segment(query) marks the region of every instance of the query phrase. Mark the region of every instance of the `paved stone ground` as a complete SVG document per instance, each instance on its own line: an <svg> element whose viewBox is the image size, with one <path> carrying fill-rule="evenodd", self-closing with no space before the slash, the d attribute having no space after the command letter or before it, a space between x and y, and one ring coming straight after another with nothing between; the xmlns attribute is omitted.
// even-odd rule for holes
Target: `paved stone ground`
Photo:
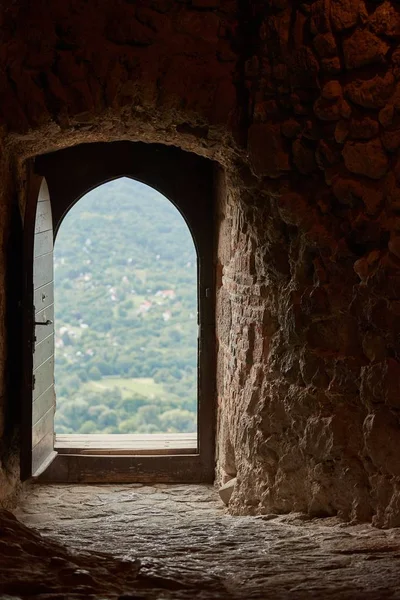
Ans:
<svg viewBox="0 0 400 600"><path fill-rule="evenodd" d="M160 599L218 598L282 600L312 599L400 599L400 529L378 530L368 525L349 525L332 518L307 520L300 515L248 517L233 517L227 514L214 489L208 486L168 485L145 486L133 485L36 485L14 513L26 525L33 526L44 535L73 549L108 552L118 559L140 559L142 565L136 588L120 598L155 598Z"/></svg>

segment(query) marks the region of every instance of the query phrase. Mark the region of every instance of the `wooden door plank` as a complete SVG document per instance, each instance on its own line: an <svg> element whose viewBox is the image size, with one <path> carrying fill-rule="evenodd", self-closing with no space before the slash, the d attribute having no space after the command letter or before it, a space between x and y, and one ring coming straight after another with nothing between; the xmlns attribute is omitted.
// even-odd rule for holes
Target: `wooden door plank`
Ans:
<svg viewBox="0 0 400 600"><path fill-rule="evenodd" d="M58 455L56 451L52 450L49 453L41 463L39 467L33 472L32 477L34 479L38 479L50 466L57 457Z"/></svg>
<svg viewBox="0 0 400 600"><path fill-rule="evenodd" d="M54 305L50 305L44 309L39 311L35 315L35 322L46 322L48 319L54 323ZM52 330L54 326L53 324L49 325L36 325L35 330L36 344L38 344L48 336Z"/></svg>
<svg viewBox="0 0 400 600"><path fill-rule="evenodd" d="M53 331L50 332L52 333L40 342L35 344L33 356L33 367L34 371L54 354L54 335ZM40 326L44 328L47 326Z"/></svg>
<svg viewBox="0 0 400 600"><path fill-rule="evenodd" d="M54 362L54 358L53 356L37 368L34 372L34 379L33 400L35 400L49 388L53 383Z"/></svg>
<svg viewBox="0 0 400 600"><path fill-rule="evenodd" d="M32 443L33 451L39 443L49 432L53 432L54 426L54 407L52 406L37 422L33 427L32 434Z"/></svg>
<svg viewBox="0 0 400 600"><path fill-rule="evenodd" d="M51 253L53 250L53 232L50 228L49 230L39 233L35 235L34 252L34 259L45 254Z"/></svg>
<svg viewBox="0 0 400 600"><path fill-rule="evenodd" d="M35 425L39 420L51 407L55 407L56 401L54 385L52 385L33 402L32 409L32 424Z"/></svg>
<svg viewBox="0 0 400 600"><path fill-rule="evenodd" d="M53 431L49 431L41 440L32 450L32 475L35 476L37 472L40 468L43 463L46 459L53 451L54 439L54 435Z"/></svg>
<svg viewBox="0 0 400 600"><path fill-rule="evenodd" d="M53 282L53 252L40 256L34 259L33 269L34 277L34 290L43 286L48 283Z"/></svg>
<svg viewBox="0 0 400 600"><path fill-rule="evenodd" d="M44 201L38 202L37 206L35 226L35 234L37 234L48 230L52 230L52 216L51 209L50 200L46 200Z"/></svg>
<svg viewBox="0 0 400 600"><path fill-rule="evenodd" d="M46 308L54 303L54 289L53 280L51 282L42 286L37 288L34 292L34 300L35 314L42 310Z"/></svg>

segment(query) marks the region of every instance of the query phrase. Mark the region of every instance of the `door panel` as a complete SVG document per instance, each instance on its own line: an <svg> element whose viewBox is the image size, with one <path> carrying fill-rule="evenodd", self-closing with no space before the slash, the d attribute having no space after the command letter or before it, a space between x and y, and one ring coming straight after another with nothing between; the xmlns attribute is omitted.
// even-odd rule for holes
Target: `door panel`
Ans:
<svg viewBox="0 0 400 600"><path fill-rule="evenodd" d="M43 178L40 188L36 209L33 248L33 341L32 348L33 352L32 363L33 372L31 400L32 404L31 465L31 476L39 475L55 456L54 447L54 423L55 401L54 378L54 330L53 257L53 234L51 205L46 182Z"/></svg>
<svg viewBox="0 0 400 600"><path fill-rule="evenodd" d="M54 335L52 334L48 336L43 340L39 343L35 343L35 351L33 355L33 364L34 374L36 369L46 361L53 356L54 352Z"/></svg>
<svg viewBox="0 0 400 600"><path fill-rule="evenodd" d="M32 476L37 477L49 466L56 456L57 454L54 450L54 433L53 429L43 437L39 443L32 449Z"/></svg>
<svg viewBox="0 0 400 600"><path fill-rule="evenodd" d="M32 424L35 425L39 421L41 417L47 413L49 409L55 405L55 393L54 386L49 388L35 400L33 401L32 410Z"/></svg>
<svg viewBox="0 0 400 600"><path fill-rule="evenodd" d="M48 253L52 252L53 246L53 233L52 229L51 229L35 235L35 239L34 256L36 257L44 255Z"/></svg>
<svg viewBox="0 0 400 600"><path fill-rule="evenodd" d="M35 347L43 340L47 337L54 331L52 325L36 325L35 328ZM54 305L52 304L47 307L35 313L35 322L45 322L49 320L53 322L54 318Z"/></svg>
<svg viewBox="0 0 400 600"><path fill-rule="evenodd" d="M50 200L47 188L47 184L43 183L46 187L46 189L41 189L40 193L47 194L42 196L44 197L38 199L36 215L35 226L35 234L43 232L52 230L52 216L51 209Z"/></svg>
<svg viewBox="0 0 400 600"><path fill-rule="evenodd" d="M54 292L53 281L35 290L34 295L34 304L36 312L38 313L42 310L53 305L54 299Z"/></svg>
<svg viewBox="0 0 400 600"><path fill-rule="evenodd" d="M53 417L54 413L52 405L47 412L33 425L32 440L33 449L38 444L39 444L44 437L53 430Z"/></svg>
<svg viewBox="0 0 400 600"><path fill-rule="evenodd" d="M54 358L53 356L37 368L34 372L33 402L35 400L43 393L48 389L53 386L51 379L53 378L54 362Z"/></svg>
<svg viewBox="0 0 400 600"><path fill-rule="evenodd" d="M35 289L39 288L53 281L53 253L51 252L44 255L36 257L34 260L34 274Z"/></svg>

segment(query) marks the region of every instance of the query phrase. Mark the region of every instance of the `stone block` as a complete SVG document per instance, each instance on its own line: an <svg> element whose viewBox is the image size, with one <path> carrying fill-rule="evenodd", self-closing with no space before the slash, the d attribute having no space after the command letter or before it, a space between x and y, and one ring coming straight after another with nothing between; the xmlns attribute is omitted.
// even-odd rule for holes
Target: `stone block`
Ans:
<svg viewBox="0 0 400 600"><path fill-rule="evenodd" d="M237 481L235 477L220 487L218 491L220 497L222 501L225 505L229 505L229 502L234 490Z"/></svg>

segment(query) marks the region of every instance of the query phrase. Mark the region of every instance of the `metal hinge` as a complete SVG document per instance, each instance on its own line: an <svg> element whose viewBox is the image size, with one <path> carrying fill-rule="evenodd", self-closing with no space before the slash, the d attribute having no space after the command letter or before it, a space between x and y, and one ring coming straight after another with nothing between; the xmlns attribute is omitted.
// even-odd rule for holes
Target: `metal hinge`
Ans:
<svg viewBox="0 0 400 600"><path fill-rule="evenodd" d="M36 389L35 388L35 385L36 379L35 375L33 375L32 380L32 390Z"/></svg>

